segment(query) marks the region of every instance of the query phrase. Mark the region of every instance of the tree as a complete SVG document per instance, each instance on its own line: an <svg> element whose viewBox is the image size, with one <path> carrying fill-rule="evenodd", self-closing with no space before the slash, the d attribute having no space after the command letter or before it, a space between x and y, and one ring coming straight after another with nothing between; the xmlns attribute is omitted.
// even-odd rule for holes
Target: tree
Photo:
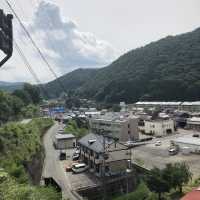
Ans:
<svg viewBox="0 0 200 200"><path fill-rule="evenodd" d="M161 197L162 193L167 192L169 192L170 188L170 185L168 181L164 179L163 172L163 171L157 168L153 168L150 172L150 173L147 177L147 184L150 190L159 194L158 195L159 200L161 199Z"/></svg>
<svg viewBox="0 0 200 200"><path fill-rule="evenodd" d="M26 91L30 96L33 104L39 104L41 101L40 90L38 86L35 86L27 83L25 84L24 85L24 91Z"/></svg>
<svg viewBox="0 0 200 200"><path fill-rule="evenodd" d="M192 177L192 173L190 172L189 167L186 163L183 162L183 163L168 164L164 170L164 176L166 180L170 183L173 188L179 188L179 192L182 193L182 186L190 181Z"/></svg>
<svg viewBox="0 0 200 200"><path fill-rule="evenodd" d="M26 105L30 104L32 101L31 102L31 98L29 94L30 93L28 93L24 90L16 90L13 92L13 96L15 96L21 99L24 103Z"/></svg>

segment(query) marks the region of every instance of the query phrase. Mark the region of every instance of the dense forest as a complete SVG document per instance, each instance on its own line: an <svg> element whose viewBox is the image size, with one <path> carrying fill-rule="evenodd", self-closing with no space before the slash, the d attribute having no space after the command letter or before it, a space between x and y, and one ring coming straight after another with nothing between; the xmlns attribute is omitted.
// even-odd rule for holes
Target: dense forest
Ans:
<svg viewBox="0 0 200 200"><path fill-rule="evenodd" d="M85 83L92 77L95 75L97 70L95 69L78 69L61 77L60 76L59 80L55 80L44 85L45 90L46 90L49 97L58 97L64 92L62 86L61 88L59 82L63 83L63 85L68 92L71 91L75 90L81 86Z"/></svg>
<svg viewBox="0 0 200 200"><path fill-rule="evenodd" d="M83 69L76 70L64 76L60 79L63 83L67 90L74 90L76 94L82 97L92 98L102 102L106 102L117 103L121 101L132 102L143 100L175 101L182 100L194 101L200 99L200 48L200 28L192 32L176 36L169 36L156 42L153 42L143 47L133 50L122 56L110 65L106 67L94 70L90 69L85 70ZM52 93L52 95L57 96L61 94L61 92L56 84L56 80L47 84L46 86Z"/></svg>
<svg viewBox="0 0 200 200"><path fill-rule="evenodd" d="M38 88L38 87L28 84L24 84L23 88L21 89L16 90L12 93L8 93L6 92L0 91L0 124L3 124L9 121L17 121L24 118L31 118L39 115L39 109L38 104L41 100L40 92Z"/></svg>

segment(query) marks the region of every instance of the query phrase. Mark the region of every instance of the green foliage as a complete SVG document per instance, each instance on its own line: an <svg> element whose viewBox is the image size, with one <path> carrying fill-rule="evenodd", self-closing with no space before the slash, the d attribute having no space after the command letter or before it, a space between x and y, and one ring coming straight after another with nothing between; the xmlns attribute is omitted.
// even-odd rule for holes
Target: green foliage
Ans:
<svg viewBox="0 0 200 200"><path fill-rule="evenodd" d="M63 76L59 78L59 81L62 82L69 94L69 96L74 96L74 93L72 91L80 87L92 77L95 75L97 70L95 69L78 69L74 71ZM58 83L58 81L57 80L53 80L55 81L50 82L44 86L47 91L52 98L58 97L64 92Z"/></svg>
<svg viewBox="0 0 200 200"><path fill-rule="evenodd" d="M76 118L72 120L71 120L67 123L67 127L65 128L65 132L67 133L71 133L75 135L77 138L81 138L82 137L88 133L88 126L89 126L87 121L79 119L80 118Z"/></svg>
<svg viewBox="0 0 200 200"><path fill-rule="evenodd" d="M15 90L13 93L13 95L19 98L23 101L25 105L32 104L39 104L41 101L40 91L38 86L30 85L32 84L25 83L23 89L19 90Z"/></svg>
<svg viewBox="0 0 200 200"><path fill-rule="evenodd" d="M24 118L29 118L38 117L39 115L39 108L37 105L40 101L41 100L40 95L38 88L29 84L25 84L23 89L14 91L13 94L8 93L0 91L0 125L5 123L9 121L17 121Z"/></svg>
<svg viewBox="0 0 200 200"><path fill-rule="evenodd" d="M187 184L192 178L192 174L189 169L189 166L185 163L176 163L174 164L167 164L165 169L164 170L164 179L168 181L171 187L175 189L179 188L180 193L182 193L182 188L183 184Z"/></svg>
<svg viewBox="0 0 200 200"><path fill-rule="evenodd" d="M176 189L179 188L179 192L182 193L182 189L183 185L188 183L191 180L192 176L192 175L187 164L183 163L175 163L173 164L167 164L165 168L161 170L162 169L154 168L152 169L147 177L146 181L148 186L151 191L158 193L159 197L160 200L161 198L161 194L164 193L168 192L172 189ZM175 193L174 193L174 194L178 195Z"/></svg>
<svg viewBox="0 0 200 200"><path fill-rule="evenodd" d="M60 194L56 192L53 188L38 187L34 187L29 185L24 184L20 184L18 183L7 174L4 172L0 171L0 200L60 200L61 198Z"/></svg>
<svg viewBox="0 0 200 200"><path fill-rule="evenodd" d="M153 168L150 173L148 177L147 178L147 184L150 190L154 192L158 193L159 197L160 200L161 198L161 194L167 192L169 192L171 188L170 187L170 183L166 180L164 178L164 174L163 170L161 170L157 168Z"/></svg>
<svg viewBox="0 0 200 200"><path fill-rule="evenodd" d="M26 124L13 123L9 123L0 128L0 139L1 143L0 160L0 168L4 168L10 175L14 177L20 182L27 182L28 178L25 171L24 165L31 160L32 156L36 155L41 149L41 138L42 134L54 123L51 119L44 118L38 119L33 119L30 123Z"/></svg>
<svg viewBox="0 0 200 200"><path fill-rule="evenodd" d="M66 97L65 104L66 108L71 109L74 107L79 108L81 104L80 99L78 97L74 96L69 96L71 97Z"/></svg>
<svg viewBox="0 0 200 200"><path fill-rule="evenodd" d="M133 192L120 197L113 199L116 200L157 200L157 198L155 194L151 192L150 191L146 185L144 184L146 183L141 182L143 183L140 183L136 190Z"/></svg>
<svg viewBox="0 0 200 200"><path fill-rule="evenodd" d="M82 97L93 98L102 102L107 102L118 103L121 101L125 101L128 103L132 103L139 100L176 101L182 100L187 101L199 100L200 96L199 89L200 91L200 28L192 32L173 37L170 36L141 48L133 50L122 56L110 65L107 67L93 71L86 79L83 75L83 81L79 81L82 74L90 72L82 70L77 70L62 77L63 82L66 86L67 90L72 89ZM48 83L47 86L57 97L61 93L58 88L56 81Z"/></svg>
<svg viewBox="0 0 200 200"><path fill-rule="evenodd" d="M29 104L28 106L22 108L21 111L23 118L30 118L39 117L40 115L40 113L39 106L33 104Z"/></svg>

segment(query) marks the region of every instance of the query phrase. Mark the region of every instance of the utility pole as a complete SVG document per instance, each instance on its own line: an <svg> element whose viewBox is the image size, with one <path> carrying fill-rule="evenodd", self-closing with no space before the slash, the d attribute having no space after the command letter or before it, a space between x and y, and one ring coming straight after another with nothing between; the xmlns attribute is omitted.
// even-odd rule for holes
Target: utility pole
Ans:
<svg viewBox="0 0 200 200"><path fill-rule="evenodd" d="M103 164L102 167L103 175L102 179L103 177L102 183L103 181L103 200L106 200L106 195L107 197L106 192L106 184L105 169L105 164L106 150L106 142L105 133L102 134L103 138Z"/></svg>

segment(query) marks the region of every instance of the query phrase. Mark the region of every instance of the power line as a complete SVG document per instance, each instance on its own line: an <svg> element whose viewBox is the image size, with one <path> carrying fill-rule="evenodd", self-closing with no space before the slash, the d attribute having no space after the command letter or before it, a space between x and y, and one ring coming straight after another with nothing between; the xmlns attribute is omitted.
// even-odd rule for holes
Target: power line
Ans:
<svg viewBox="0 0 200 200"><path fill-rule="evenodd" d="M19 55L22 59L25 65L31 74L34 78L39 87L42 92L42 94L46 96L48 99L48 94L46 90L45 90L36 74L32 68L30 64L26 58L24 54L19 46L16 41L14 41L14 45Z"/></svg>
<svg viewBox="0 0 200 200"><path fill-rule="evenodd" d="M37 45L28 31L15 11L12 7L10 3L9 4L8 0L5 0L6 4L7 4L14 15L25 32L33 45L38 52L41 58L47 66L51 73L52 73L56 80L59 84L63 91L66 92L64 85L62 83L47 60L40 49Z"/></svg>

